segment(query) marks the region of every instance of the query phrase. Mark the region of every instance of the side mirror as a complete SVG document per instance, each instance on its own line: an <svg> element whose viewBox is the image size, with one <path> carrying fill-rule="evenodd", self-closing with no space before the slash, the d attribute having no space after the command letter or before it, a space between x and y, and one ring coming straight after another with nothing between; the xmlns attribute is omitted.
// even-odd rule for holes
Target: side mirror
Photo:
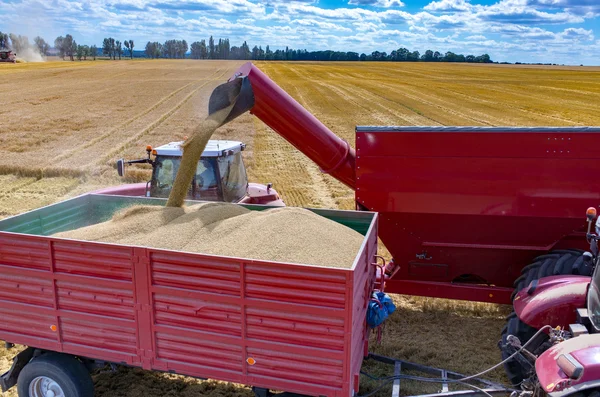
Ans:
<svg viewBox="0 0 600 397"><path fill-rule="evenodd" d="M124 176L124 168L125 164L124 159L119 159L117 162L117 171L119 176L122 177Z"/></svg>

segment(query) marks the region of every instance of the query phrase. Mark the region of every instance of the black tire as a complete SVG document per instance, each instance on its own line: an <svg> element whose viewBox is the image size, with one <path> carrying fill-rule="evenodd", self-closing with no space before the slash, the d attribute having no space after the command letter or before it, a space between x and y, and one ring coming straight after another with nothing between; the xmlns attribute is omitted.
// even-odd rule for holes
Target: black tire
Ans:
<svg viewBox="0 0 600 397"><path fill-rule="evenodd" d="M593 272L593 266L589 257L583 256L584 251L580 250L570 249L568 250L557 250L538 257L529 265L523 268L521 275L513 284L515 289L512 294L511 299L521 290L529 285L531 281L545 277L557 275L576 275L591 276Z"/></svg>
<svg viewBox="0 0 600 397"><path fill-rule="evenodd" d="M508 334L518 337L522 344L526 343L529 339L533 337L538 330L526 324L519 319L514 311L506 318L507 322L501 333L501 345L499 346L501 350L502 360L506 360L512 353L512 350L506 348ZM515 386L519 386L523 380L531 376L533 370L533 366L529 367L525 367L514 358L504 364L505 372L510 382ZM536 354L541 354L540 347L548 338L544 332L528 345L526 349Z"/></svg>
<svg viewBox="0 0 600 397"><path fill-rule="evenodd" d="M566 250L557 250L538 257L529 265L523 268L521 276L514 283L515 289L510 299L514 299L517 292L528 286L532 281L545 277L557 275L576 275L591 276L593 272L593 265L590 257L583 256L584 251L570 249ZM510 356L510 350L505 349L508 334L518 337L522 344L526 343L538 330L521 321L513 311L507 318L507 322L501 333L502 338L499 346L502 352L503 360ZM532 368L524 368L517 360L513 359L504 364L506 374L513 385L517 385L530 376ZM546 334L542 334L526 348L536 354L541 354L540 347L547 339Z"/></svg>
<svg viewBox="0 0 600 397"><path fill-rule="evenodd" d="M18 394L19 397L35 397L30 394L30 386L38 377L45 377L50 379L58 384L66 397L94 397L94 388L92 378L83 363L72 356L55 353L48 353L35 358L25 366L19 375L17 384Z"/></svg>

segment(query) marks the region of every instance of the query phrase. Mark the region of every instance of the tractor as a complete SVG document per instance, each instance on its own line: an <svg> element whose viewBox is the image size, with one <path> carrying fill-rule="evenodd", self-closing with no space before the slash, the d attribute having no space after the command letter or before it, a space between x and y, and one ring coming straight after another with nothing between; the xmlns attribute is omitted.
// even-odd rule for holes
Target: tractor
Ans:
<svg viewBox="0 0 600 397"><path fill-rule="evenodd" d="M210 140L207 145L198 163L195 175L188 193L188 198L192 200L214 201L247 204L255 204L275 206L285 206L277 192L270 183L264 185L248 182L246 171L241 152L245 149L245 144L238 141L216 140ZM146 147L147 157L135 160L127 160L121 159L117 161L117 171L122 178L125 174L125 166L135 164L148 164L152 166L152 176L150 181L143 183L123 185L100 190L95 193L130 196L139 196L165 198L169 196L181 161L182 151L181 146L183 142L172 142L154 149L150 146Z"/></svg>

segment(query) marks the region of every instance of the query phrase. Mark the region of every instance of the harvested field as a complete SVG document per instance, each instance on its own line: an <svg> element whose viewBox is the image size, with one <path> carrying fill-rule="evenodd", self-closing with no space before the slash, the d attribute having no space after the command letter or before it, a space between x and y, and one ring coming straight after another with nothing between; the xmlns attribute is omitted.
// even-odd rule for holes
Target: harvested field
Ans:
<svg viewBox="0 0 600 397"><path fill-rule="evenodd" d="M119 183L114 166L116 158L143 158L145 144L159 145L185 137L206 113L207 100L213 88L226 80L241 63L217 61L50 62L39 64L0 64L0 88L11 94L0 97L0 218L85 192ZM462 125L559 126L600 125L600 68L578 68L489 65L387 63L274 63L260 63L259 67L337 134L353 144L355 125L395 124L400 125ZM466 373L474 373L499 361L496 344L508 308L501 306L396 296L399 309L387 323L382 346L373 345L373 351ZM312 162L250 115L245 115L216 131L215 137L240 140L249 145L244 153L250 181L272 182L288 205L353 209L353 194L341 184L320 172ZM94 376L98 396L251 396L249 389L136 370L119 369L118 373L102 372ZM141 168L129 173L128 181L144 180L149 173ZM8 367L10 353L0 346L0 372ZM368 364L366 370L381 374L382 368ZM503 380L502 370L491 374L495 380ZM410 393L428 390L410 385ZM363 391L374 384L363 380Z"/></svg>

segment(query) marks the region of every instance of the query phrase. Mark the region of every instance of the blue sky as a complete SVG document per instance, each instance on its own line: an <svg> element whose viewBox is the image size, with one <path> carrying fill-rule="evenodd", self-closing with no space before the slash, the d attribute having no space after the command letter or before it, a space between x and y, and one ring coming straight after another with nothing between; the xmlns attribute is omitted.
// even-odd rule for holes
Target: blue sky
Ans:
<svg viewBox="0 0 600 397"><path fill-rule="evenodd" d="M51 43L59 35L72 34L78 43L100 45L104 37L112 36L119 40L134 39L137 49L142 49L147 41L164 41L168 39L185 39L190 43L211 36L229 38L233 46L246 39L249 45L270 45L273 49L287 46L311 50L328 49L369 53L375 50L390 52L402 46L422 53L427 49L479 55L486 52L496 61L545 62L596 65L600 64L600 0L301 0L296 1L272 0L1 0L0 15L12 15L0 21L0 31L25 34L32 38L39 34Z"/></svg>

